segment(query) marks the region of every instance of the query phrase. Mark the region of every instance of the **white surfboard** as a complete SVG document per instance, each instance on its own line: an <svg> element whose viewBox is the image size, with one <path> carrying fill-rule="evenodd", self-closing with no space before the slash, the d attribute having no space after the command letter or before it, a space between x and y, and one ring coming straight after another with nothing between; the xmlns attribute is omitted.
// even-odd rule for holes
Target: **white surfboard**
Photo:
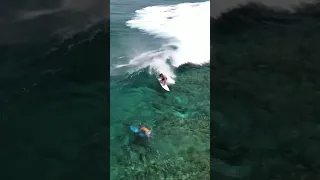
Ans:
<svg viewBox="0 0 320 180"><path fill-rule="evenodd" d="M162 84L161 82L161 78L158 79L158 80L163 89L167 90L165 91L170 91L168 85L166 84Z"/></svg>

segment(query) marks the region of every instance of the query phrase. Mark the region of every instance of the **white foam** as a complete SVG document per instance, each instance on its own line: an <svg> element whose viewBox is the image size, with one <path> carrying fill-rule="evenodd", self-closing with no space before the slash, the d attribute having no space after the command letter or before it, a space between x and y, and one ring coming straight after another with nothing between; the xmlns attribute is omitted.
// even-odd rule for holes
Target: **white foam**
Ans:
<svg viewBox="0 0 320 180"><path fill-rule="evenodd" d="M131 73L135 72L141 70L139 69L149 68L149 72L150 74L154 74L155 73L156 75L162 73L166 75L168 79L168 81L167 79L168 84L173 84L175 83L174 78L176 77L172 69L166 62L166 60L170 58L172 51L165 49L161 49L163 50L154 51L150 51L143 53L138 56L137 56L130 60L128 64L117 65L116 68L121 68L123 69L127 68L125 72Z"/></svg>
<svg viewBox="0 0 320 180"><path fill-rule="evenodd" d="M127 25L132 28L136 28L158 37L169 39L171 44L175 44L178 48L177 52L171 55L172 57L171 62L173 66L178 67L184 64L189 63L200 65L210 62L210 0L205 2L197 3L184 3L176 5L164 6L152 6L137 10L135 15L132 20L127 21Z"/></svg>
<svg viewBox="0 0 320 180"><path fill-rule="evenodd" d="M167 43L165 44L159 49L142 53L131 59L128 64L120 65L113 69L113 73L117 69L125 69L126 72L132 73L141 70L139 69L149 68L151 74L155 74L164 73L168 78L168 83L174 85L175 81L174 67L178 67L186 63L190 63L198 65L202 65L210 62L210 1L198 3L184 3L176 5L158 6L152 6L137 10L132 20L127 21L126 24L131 28L136 28L149 34L165 39ZM168 59L171 63L172 67L167 63Z"/></svg>

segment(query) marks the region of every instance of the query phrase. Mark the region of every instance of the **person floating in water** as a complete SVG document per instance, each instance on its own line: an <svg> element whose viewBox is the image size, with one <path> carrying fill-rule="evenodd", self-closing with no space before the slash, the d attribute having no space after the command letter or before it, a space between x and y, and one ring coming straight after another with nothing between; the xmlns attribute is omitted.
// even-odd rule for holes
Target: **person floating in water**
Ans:
<svg viewBox="0 0 320 180"><path fill-rule="evenodd" d="M151 136L151 130L149 130L149 129L142 125L139 126L139 128L135 126L130 125L130 127L129 125L131 131L135 133L138 137L136 140L138 141L140 139L141 141L141 139L145 140L145 142L149 143L149 140Z"/></svg>
<svg viewBox="0 0 320 180"><path fill-rule="evenodd" d="M145 134L143 135L147 138L150 138L151 136L151 131L144 126L141 125L140 128L139 132Z"/></svg>
<svg viewBox="0 0 320 180"><path fill-rule="evenodd" d="M166 84L167 78L164 74L161 73L160 76L161 80L159 81L163 84Z"/></svg>

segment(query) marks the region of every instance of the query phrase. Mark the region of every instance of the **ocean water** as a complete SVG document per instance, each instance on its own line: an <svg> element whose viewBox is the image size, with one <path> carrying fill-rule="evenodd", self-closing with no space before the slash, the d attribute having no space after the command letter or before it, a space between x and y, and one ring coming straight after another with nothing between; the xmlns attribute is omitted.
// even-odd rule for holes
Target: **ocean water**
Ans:
<svg viewBox="0 0 320 180"><path fill-rule="evenodd" d="M121 2L111 2L111 9L116 8L116 12L111 12L111 22L105 21L108 13L104 0L93 1L60 1L55 3L44 1L36 6L28 4L11 3L2 12L0 39L0 160L2 167L0 179L83 179L105 179L110 169L112 179L158 179L162 177L177 179L209 178L209 70L208 37L201 36L208 31L209 24L200 24L210 20L204 18L208 13L208 3L177 5L184 2ZM131 141L132 135L123 123L137 125L141 122L152 130L153 135L150 147L146 148ZM170 93L166 93L159 85L153 73L158 70L166 72L171 79ZM151 18L169 28L163 29L154 29L158 24L151 24L146 27L138 24L148 24L150 17L150 11L157 14ZM161 8L146 9L139 13L134 11L147 7L165 5ZM187 19L198 23L199 28L188 25ZM164 63L166 56L173 61ZM108 30L111 24L111 38ZM173 21L166 21L166 16ZM111 56L110 68L108 61Z"/></svg>
<svg viewBox="0 0 320 180"><path fill-rule="evenodd" d="M211 83L211 133L212 137L211 142L211 177L224 180L253 179L265 180L272 179L319 179L320 169L317 165L320 159L318 151L320 143L317 138L319 134L319 90L320 86L319 77L320 62L319 64L320 28L319 3L297 6L299 2L309 2L307 1L274 1L256 0L257 3L250 3L237 6L236 1L214 1L214 5L222 7L235 7L213 18L211 32L214 39L212 43L214 50L211 55L211 59L213 83Z"/></svg>
<svg viewBox="0 0 320 180"><path fill-rule="evenodd" d="M198 178L209 179L210 159L209 155L210 147L210 73L209 69L210 61L210 1L145 1L128 0L124 1L111 1L110 8L110 96L110 156L111 180L126 179L194 179ZM138 142L127 125L140 125L144 125L153 131L149 144ZM168 76L170 92L163 90L157 80L157 75L160 71Z"/></svg>
<svg viewBox="0 0 320 180"><path fill-rule="evenodd" d="M108 152L109 146L109 121L109 97L108 93L109 87L108 59L109 35L107 28L108 22L101 22L85 29L81 29L79 33L67 37L63 35L41 41L31 42L27 40L19 43L1 44L0 49L1 64L0 69L0 135L1 148L0 153L0 160L2 169L0 179L79 179L104 179L108 176L109 168L109 156Z"/></svg>

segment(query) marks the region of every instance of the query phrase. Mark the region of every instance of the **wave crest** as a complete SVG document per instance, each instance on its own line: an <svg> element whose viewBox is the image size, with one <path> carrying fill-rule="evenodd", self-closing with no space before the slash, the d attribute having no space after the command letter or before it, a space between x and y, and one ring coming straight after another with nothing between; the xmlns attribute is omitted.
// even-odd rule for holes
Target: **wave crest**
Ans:
<svg viewBox="0 0 320 180"><path fill-rule="evenodd" d="M139 55L130 60L128 64L120 65L116 68L128 68L128 71L134 72L144 68L149 67L151 73L157 73L161 72L167 75L172 84L174 81L175 76L174 72L174 68L189 63L197 65L202 65L210 62L210 1L198 3L184 3L176 5L160 6L151 6L136 11L133 19L126 22L127 26L131 28L135 28L154 36L168 40L160 49L146 52Z"/></svg>

